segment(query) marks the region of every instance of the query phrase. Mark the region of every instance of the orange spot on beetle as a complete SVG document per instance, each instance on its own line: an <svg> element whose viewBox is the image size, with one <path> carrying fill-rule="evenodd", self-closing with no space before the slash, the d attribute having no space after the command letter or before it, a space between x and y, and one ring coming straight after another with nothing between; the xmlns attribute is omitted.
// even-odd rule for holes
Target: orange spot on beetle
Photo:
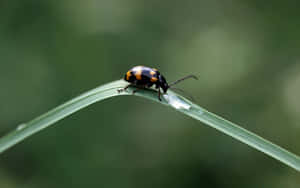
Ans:
<svg viewBox="0 0 300 188"><path fill-rule="evenodd" d="M126 74L126 80L128 81L131 75L131 71L128 71Z"/></svg>
<svg viewBox="0 0 300 188"><path fill-rule="evenodd" d="M153 71L150 71L151 76L152 75L153 75L157 74Z"/></svg>
<svg viewBox="0 0 300 188"><path fill-rule="evenodd" d="M137 72L135 74L136 79L138 80L142 80L142 70L140 69L141 70L137 70Z"/></svg>
<svg viewBox="0 0 300 188"><path fill-rule="evenodd" d="M156 82L158 79L155 77L151 77L150 81L152 82Z"/></svg>

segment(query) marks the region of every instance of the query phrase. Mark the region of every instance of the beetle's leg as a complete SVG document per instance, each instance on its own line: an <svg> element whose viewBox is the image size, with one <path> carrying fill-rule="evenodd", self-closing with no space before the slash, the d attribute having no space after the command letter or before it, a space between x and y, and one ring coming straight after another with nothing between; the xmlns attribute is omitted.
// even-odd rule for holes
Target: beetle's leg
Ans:
<svg viewBox="0 0 300 188"><path fill-rule="evenodd" d="M153 84L154 83L148 83L146 86L146 88L151 88Z"/></svg>
<svg viewBox="0 0 300 188"><path fill-rule="evenodd" d="M161 96L160 98L161 95L160 88L158 88L158 98L160 102L161 100Z"/></svg>
<svg viewBox="0 0 300 188"><path fill-rule="evenodd" d="M117 90L118 92L119 93L124 91L127 90L128 87L132 85L130 84L129 84L125 87Z"/></svg>
<svg viewBox="0 0 300 188"><path fill-rule="evenodd" d="M139 90L147 88L145 87L147 86L142 86L138 85L140 86L135 86L135 90L132 91L132 94L134 94Z"/></svg>

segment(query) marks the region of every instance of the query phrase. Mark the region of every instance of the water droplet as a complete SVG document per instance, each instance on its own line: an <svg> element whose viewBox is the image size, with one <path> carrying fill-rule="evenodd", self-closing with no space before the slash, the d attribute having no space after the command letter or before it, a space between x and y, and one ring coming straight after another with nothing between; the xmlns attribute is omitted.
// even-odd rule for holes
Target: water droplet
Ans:
<svg viewBox="0 0 300 188"><path fill-rule="evenodd" d="M198 111L199 115L201 115L205 112L203 110L199 109Z"/></svg>
<svg viewBox="0 0 300 188"><path fill-rule="evenodd" d="M188 110L192 107L190 105L183 100L176 96L177 95L169 94L164 94L163 96L170 105L177 109L184 109Z"/></svg>
<svg viewBox="0 0 300 188"><path fill-rule="evenodd" d="M16 129L17 129L17 131L21 130L27 126L25 125L27 124L23 123L19 125L18 125Z"/></svg>

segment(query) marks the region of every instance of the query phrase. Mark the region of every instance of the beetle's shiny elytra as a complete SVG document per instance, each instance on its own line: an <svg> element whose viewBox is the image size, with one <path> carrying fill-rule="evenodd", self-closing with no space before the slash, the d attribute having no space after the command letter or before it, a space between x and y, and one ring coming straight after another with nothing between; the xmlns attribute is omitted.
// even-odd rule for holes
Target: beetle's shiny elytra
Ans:
<svg viewBox="0 0 300 188"><path fill-rule="evenodd" d="M158 99L161 100L160 95L161 93L160 88L162 89L165 94L169 88L173 85L177 84L179 82L184 80L188 78L193 78L197 79L197 77L193 75L190 75L178 80L174 82L169 85L166 80L160 73L157 69L143 66L136 66L127 71L127 72L124 77L124 81L125 80L130 83L130 84L123 89L119 90L119 92L123 90L125 90L131 85L135 86L138 88L132 92L135 93L138 89L143 88L148 88L154 85L157 90L158 88Z"/></svg>
<svg viewBox="0 0 300 188"><path fill-rule="evenodd" d="M156 85L156 89L160 87L166 92L168 88L168 85L166 81L162 75L161 75L157 69L147 67L143 66L137 66L127 71L127 72L124 78L127 81L133 84L133 85L145 87L150 87L154 84Z"/></svg>

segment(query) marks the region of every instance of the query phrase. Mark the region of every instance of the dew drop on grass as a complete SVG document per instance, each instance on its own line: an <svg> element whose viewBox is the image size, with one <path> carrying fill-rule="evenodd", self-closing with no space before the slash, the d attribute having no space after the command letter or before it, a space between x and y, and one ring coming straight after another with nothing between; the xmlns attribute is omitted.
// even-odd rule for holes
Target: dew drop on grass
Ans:
<svg viewBox="0 0 300 188"><path fill-rule="evenodd" d="M182 109L189 110L191 107L191 105L190 105L183 100L176 96L177 95L171 94L164 94L163 96L170 105L177 109Z"/></svg>
<svg viewBox="0 0 300 188"><path fill-rule="evenodd" d="M23 123L19 125L18 125L16 129L18 131L19 131L25 128L27 126L25 125L27 124Z"/></svg>
<svg viewBox="0 0 300 188"><path fill-rule="evenodd" d="M205 112L201 109L198 110L199 115L201 115Z"/></svg>

